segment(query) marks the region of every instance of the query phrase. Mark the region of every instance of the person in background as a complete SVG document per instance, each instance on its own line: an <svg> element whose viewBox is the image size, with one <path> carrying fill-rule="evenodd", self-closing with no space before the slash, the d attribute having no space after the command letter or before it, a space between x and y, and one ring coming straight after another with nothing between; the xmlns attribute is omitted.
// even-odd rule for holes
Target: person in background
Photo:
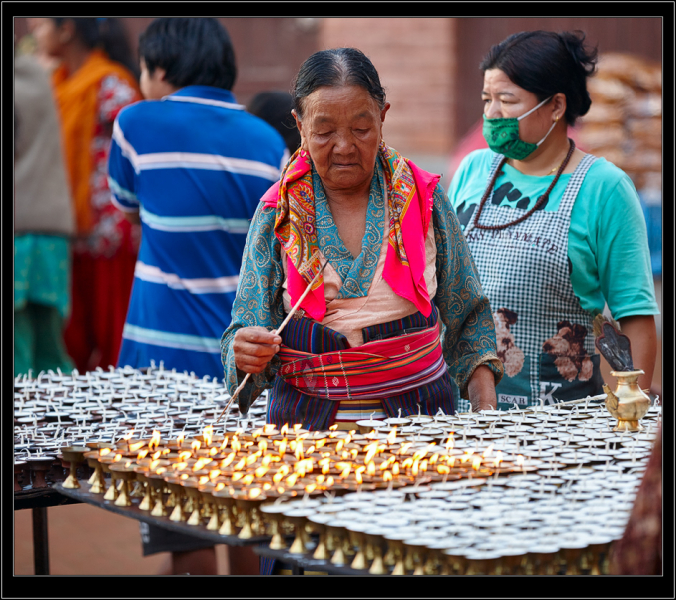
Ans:
<svg viewBox="0 0 676 600"><path fill-rule="evenodd" d="M68 374L73 366L67 353L63 339L64 323L70 307L70 237L75 230L71 199L66 178L57 113L48 77L34 56L17 54L14 65L15 144L14 167L14 375L59 369Z"/></svg>
<svg viewBox="0 0 676 600"><path fill-rule="evenodd" d="M483 72L484 135L490 148L474 151L463 160L450 185L448 196L456 211L480 275L481 283L490 301L497 329L498 353L505 366L505 375L496 389L499 409L536 405L540 399L549 403L576 399L603 393L599 354L595 354L593 319L607 307L631 341L634 365L644 371L638 383L649 389L656 358L656 331L654 317L659 311L655 298L645 224L637 192L629 176L613 164L577 149L566 132L592 105L586 81L595 71L596 50L584 46L584 33L532 31L515 34L490 49L480 66Z"/></svg>
<svg viewBox="0 0 676 600"><path fill-rule="evenodd" d="M73 244L72 285L72 310L65 332L65 341L68 352L80 372L116 364L129 297L139 240L139 228L129 223L113 206L107 182L106 166L114 118L122 108L141 99L136 78L131 68L129 48L119 21L110 19L56 17L31 19L31 28L40 53L59 59L59 64L51 76L59 114L68 176L74 207L76 229Z"/></svg>
<svg viewBox="0 0 676 600"><path fill-rule="evenodd" d="M165 368L193 372L199 377L224 378L220 357L220 336L230 321L230 314L239 281L239 273L249 223L264 192L277 180L289 154L282 138L273 127L245 111L231 92L237 73L234 51L228 32L215 18L164 18L155 20L140 37L141 90L146 100L122 110L115 121L108 171L114 203L128 219L142 224L142 239L118 364L139 368L162 362ZM179 535L153 526L142 527L144 556L164 551L173 552L169 573L216 574L216 557L213 545L192 536ZM245 574L247 551L231 552L230 563L232 573Z"/></svg>
<svg viewBox="0 0 676 600"><path fill-rule="evenodd" d="M300 134L296 126L292 115L293 103L293 98L290 93L281 91L269 91L256 94L249 103L247 107L248 112L257 116L273 126L283 137L290 153L293 154L300 146L301 141Z"/></svg>

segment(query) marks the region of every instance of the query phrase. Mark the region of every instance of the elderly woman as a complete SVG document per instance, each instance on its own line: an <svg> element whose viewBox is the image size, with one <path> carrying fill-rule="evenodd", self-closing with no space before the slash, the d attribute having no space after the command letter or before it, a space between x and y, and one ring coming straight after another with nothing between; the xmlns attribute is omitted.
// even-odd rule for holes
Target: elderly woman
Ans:
<svg viewBox="0 0 676 600"><path fill-rule="evenodd" d="M389 105L373 64L359 49L343 48L314 53L301 67L294 85L294 116L303 142L286 166L279 181L263 197L250 227L231 324L222 337L222 358L229 390L232 394L248 372L252 375L238 398L243 413L264 389L272 387L267 414L267 421L279 426L301 423L305 429L352 428L358 419L417 414L454 413L451 376L476 409L496 407L495 384L502 377L502 365L497 356L491 312L456 217L435 175L422 170L382 142L382 128ZM325 268L280 336L275 332L326 262Z"/></svg>
<svg viewBox="0 0 676 600"><path fill-rule="evenodd" d="M480 66L485 76L481 96L484 114L484 135L490 149L474 151L463 160L448 190L495 314L499 357L504 361L505 375L497 389L499 408L567 400L603 393L599 354L595 353L593 319L607 307L631 341L634 365L644 371L639 384L650 388L656 355L656 330L653 316L659 312L654 293L645 223L636 190L629 176L607 160L582 152L567 135L568 128L588 112L591 102L586 79L595 72L596 50L585 47L583 34L533 31L517 33L491 48Z"/></svg>

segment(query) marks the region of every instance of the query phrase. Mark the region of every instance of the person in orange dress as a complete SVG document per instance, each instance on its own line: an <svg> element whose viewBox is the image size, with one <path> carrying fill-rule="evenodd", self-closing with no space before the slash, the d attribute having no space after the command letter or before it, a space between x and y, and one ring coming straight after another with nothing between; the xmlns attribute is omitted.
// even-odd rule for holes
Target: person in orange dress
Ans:
<svg viewBox="0 0 676 600"><path fill-rule="evenodd" d="M58 64L50 76L58 109L69 183L74 204L76 233L73 244L72 287L72 310L64 335L67 350L79 372L116 365L133 279L141 228L128 222L112 203L107 181L107 160L115 117L122 108L142 99L122 24L115 19L77 18L32 18L30 25L39 53L58 59Z"/></svg>

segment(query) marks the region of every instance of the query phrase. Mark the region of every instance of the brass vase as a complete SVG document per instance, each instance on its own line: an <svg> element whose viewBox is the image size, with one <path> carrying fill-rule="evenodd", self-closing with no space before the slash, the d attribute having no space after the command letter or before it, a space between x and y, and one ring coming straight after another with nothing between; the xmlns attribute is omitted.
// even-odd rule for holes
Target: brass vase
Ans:
<svg viewBox="0 0 676 600"><path fill-rule="evenodd" d="M632 371L611 371L612 375L618 379L617 388L614 393L604 383L603 388L607 396L605 404L610 414L619 421L613 431L621 431L634 432L644 430L639 422L646 414L650 406L650 399L640 388L638 384L638 377L644 373L641 369Z"/></svg>

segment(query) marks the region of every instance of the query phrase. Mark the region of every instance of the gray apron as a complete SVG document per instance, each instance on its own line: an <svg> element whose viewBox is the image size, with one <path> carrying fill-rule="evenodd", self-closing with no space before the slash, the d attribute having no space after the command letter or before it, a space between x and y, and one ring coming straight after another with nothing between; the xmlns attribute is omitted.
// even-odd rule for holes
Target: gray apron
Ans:
<svg viewBox="0 0 676 600"><path fill-rule="evenodd" d="M502 230L484 230L473 227L473 216L464 232L479 272L482 287L490 302L495 321L498 353L505 366L505 375L496 389L499 409L522 408L543 402L547 404L576 399L601 393L600 357L595 353L592 315L581 307L571 285L568 254L568 236L571 212L580 187L589 168L597 158L587 153L571 176L557 211L538 210L522 222ZM481 225L499 225L513 221L527 211L522 209L492 205L492 194L484 206L480 219ZM489 182L502 157L496 155L491 166ZM469 403L459 406L459 411L469 410Z"/></svg>

